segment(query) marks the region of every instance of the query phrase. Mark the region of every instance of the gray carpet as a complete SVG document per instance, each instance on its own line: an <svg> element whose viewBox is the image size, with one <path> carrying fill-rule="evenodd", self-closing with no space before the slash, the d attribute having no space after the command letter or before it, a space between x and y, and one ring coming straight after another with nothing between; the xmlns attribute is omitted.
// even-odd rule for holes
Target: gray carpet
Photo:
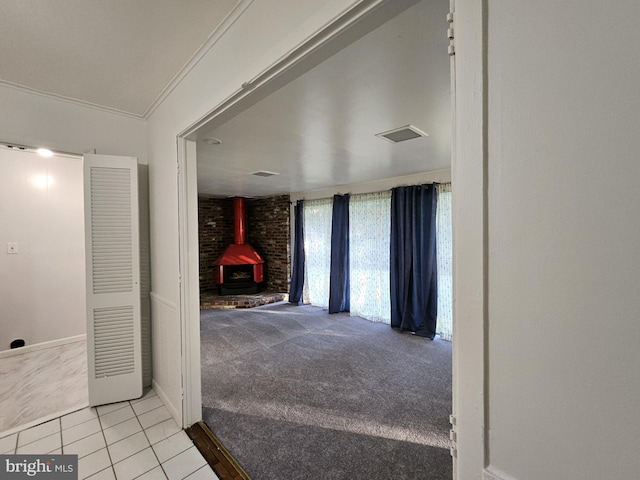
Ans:
<svg viewBox="0 0 640 480"><path fill-rule="evenodd" d="M452 479L452 464L449 452L448 418L451 411L451 344L436 337L434 341L393 330L389 326L342 314L330 315L317 307L292 305L284 303L245 310L208 310L201 313L203 415L206 423L254 480L348 479L353 480Z"/></svg>

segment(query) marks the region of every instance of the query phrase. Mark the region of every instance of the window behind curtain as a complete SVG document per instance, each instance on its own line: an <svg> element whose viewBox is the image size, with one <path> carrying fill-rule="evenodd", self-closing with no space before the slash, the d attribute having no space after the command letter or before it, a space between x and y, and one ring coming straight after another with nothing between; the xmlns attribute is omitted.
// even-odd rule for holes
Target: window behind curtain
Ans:
<svg viewBox="0 0 640 480"><path fill-rule="evenodd" d="M437 217L436 221L437 237L436 241L438 281L437 329L442 339L451 341L453 332L452 316L452 232L451 183L441 184L437 186L438 197L437 202Z"/></svg>
<svg viewBox="0 0 640 480"><path fill-rule="evenodd" d="M391 191L367 194L352 195L350 201L350 234L350 314L359 316L377 322L390 323L390 280L389 276L390 222L390 213Z"/></svg>
<svg viewBox="0 0 640 480"><path fill-rule="evenodd" d="M304 205L304 232L305 262L305 274L303 294L303 302L328 309L329 293L331 235L332 205L332 198L317 200L305 200Z"/></svg>

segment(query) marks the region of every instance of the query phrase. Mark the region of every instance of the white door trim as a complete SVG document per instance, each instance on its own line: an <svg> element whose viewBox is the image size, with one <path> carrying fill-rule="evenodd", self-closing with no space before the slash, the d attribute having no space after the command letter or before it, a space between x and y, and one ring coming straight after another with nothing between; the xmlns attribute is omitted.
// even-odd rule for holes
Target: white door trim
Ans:
<svg viewBox="0 0 640 480"><path fill-rule="evenodd" d="M183 429L202 420L200 349L199 269L198 213L196 147L195 142L184 138L178 138L178 184L179 200L178 205L179 231L180 297L182 384L183 399L182 397Z"/></svg>
<svg viewBox="0 0 640 480"><path fill-rule="evenodd" d="M453 285L454 306L453 385L453 414L455 418L457 457L455 464L454 479L479 479L489 461L488 442L488 391L486 343L488 322L487 301L488 214L487 207L487 175L486 60L486 21L487 1L469 0L455 0L454 28L455 36L455 109L453 116L455 120L453 144L455 149L452 161L453 253L454 264Z"/></svg>

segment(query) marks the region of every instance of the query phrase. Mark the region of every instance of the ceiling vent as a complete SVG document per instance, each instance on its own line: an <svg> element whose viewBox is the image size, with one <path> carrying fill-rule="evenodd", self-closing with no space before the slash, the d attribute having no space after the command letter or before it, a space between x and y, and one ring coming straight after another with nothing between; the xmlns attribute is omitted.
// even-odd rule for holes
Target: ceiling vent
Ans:
<svg viewBox="0 0 640 480"><path fill-rule="evenodd" d="M267 171L259 171L251 173L251 175L262 177L268 177L276 175L279 175L279 173Z"/></svg>
<svg viewBox="0 0 640 480"><path fill-rule="evenodd" d="M397 143L416 138L422 137L426 137L429 135L427 133L422 131L416 127L412 125L407 125L402 127L401 127L377 134L375 135L379 137L393 143Z"/></svg>

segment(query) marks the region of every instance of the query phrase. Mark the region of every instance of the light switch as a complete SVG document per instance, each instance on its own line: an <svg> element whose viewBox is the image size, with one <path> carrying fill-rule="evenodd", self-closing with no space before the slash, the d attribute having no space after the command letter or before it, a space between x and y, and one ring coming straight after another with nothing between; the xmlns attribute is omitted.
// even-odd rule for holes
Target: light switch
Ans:
<svg viewBox="0 0 640 480"><path fill-rule="evenodd" d="M7 243L7 254L18 254L18 244L14 242L11 242Z"/></svg>

